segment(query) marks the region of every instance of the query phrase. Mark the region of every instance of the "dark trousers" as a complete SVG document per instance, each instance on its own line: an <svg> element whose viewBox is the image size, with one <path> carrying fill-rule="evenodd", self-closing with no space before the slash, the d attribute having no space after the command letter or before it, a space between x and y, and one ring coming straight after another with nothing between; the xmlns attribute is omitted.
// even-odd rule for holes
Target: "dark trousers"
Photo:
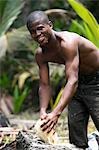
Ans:
<svg viewBox="0 0 99 150"><path fill-rule="evenodd" d="M99 72L94 73L96 74L84 75L79 75L79 83L77 91L74 96L69 105L68 106L68 117L69 135L70 143L74 144L79 147L82 148L86 148L88 147L87 130L88 123L89 117L90 114L91 116L91 117L98 131L99 131Z"/></svg>

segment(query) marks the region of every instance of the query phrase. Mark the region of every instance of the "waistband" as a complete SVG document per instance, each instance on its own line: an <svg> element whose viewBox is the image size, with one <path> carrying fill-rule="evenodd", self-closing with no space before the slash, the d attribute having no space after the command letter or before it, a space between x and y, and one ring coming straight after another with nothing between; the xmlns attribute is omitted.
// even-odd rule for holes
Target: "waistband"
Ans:
<svg viewBox="0 0 99 150"><path fill-rule="evenodd" d="M79 74L79 83L83 83L87 84L91 82L96 81L99 83L99 71L96 71L96 72L88 74Z"/></svg>

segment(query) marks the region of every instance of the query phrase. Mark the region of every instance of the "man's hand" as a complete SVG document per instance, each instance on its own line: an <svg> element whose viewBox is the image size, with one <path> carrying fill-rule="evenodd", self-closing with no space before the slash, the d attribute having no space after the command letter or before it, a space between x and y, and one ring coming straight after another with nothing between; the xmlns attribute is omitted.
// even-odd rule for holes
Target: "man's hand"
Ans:
<svg viewBox="0 0 99 150"><path fill-rule="evenodd" d="M52 129L56 130L55 129L59 116L52 112L45 115L47 116L44 118L44 122L41 126L42 130L47 132L48 134Z"/></svg>
<svg viewBox="0 0 99 150"><path fill-rule="evenodd" d="M46 119L47 115L48 114L44 111L40 111L40 119L42 120Z"/></svg>

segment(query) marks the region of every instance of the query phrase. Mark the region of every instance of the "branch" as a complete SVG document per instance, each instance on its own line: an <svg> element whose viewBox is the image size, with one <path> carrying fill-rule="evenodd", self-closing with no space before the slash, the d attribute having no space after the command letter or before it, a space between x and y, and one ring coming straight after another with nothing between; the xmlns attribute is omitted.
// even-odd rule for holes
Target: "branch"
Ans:
<svg viewBox="0 0 99 150"><path fill-rule="evenodd" d="M63 9L48 9L50 10L46 10L45 13L48 15L59 15L64 17L64 15L65 15L71 18L75 16L76 15L72 12L67 11Z"/></svg>

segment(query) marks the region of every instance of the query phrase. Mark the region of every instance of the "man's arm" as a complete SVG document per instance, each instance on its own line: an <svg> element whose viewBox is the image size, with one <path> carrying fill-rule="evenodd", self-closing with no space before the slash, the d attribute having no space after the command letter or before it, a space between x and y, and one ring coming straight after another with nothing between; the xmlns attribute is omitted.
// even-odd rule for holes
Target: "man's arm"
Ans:
<svg viewBox="0 0 99 150"><path fill-rule="evenodd" d="M48 63L44 63L42 60L42 57L40 53L39 53L37 54L36 55L36 60L38 64L39 68L39 74L40 78L39 87L39 92L40 106L40 115L41 119L45 119L43 118L46 117L46 112L49 102L51 98L51 92L50 83L49 74L49 70Z"/></svg>
<svg viewBox="0 0 99 150"><path fill-rule="evenodd" d="M65 84L64 90L58 105L57 106L54 110L53 112L60 115L63 110L71 100L73 96L76 91L78 84L78 80L79 64L79 57L78 50L76 46L74 46L67 49L69 50L65 52L65 48L64 51L64 55L66 59L65 64L66 80L67 78L66 86Z"/></svg>
<svg viewBox="0 0 99 150"><path fill-rule="evenodd" d="M61 114L63 110L71 100L77 88L78 84L78 80L79 64L79 59L78 50L74 42L74 46L72 43L71 45L73 46L68 46L68 50L67 48L67 44L66 46L64 45L63 49L62 49L65 60L65 62L66 76L67 80L63 93L59 102L55 109L50 113L47 115L45 123L42 125L42 129L44 130L48 130L46 131L49 132L56 126L58 119Z"/></svg>
<svg viewBox="0 0 99 150"><path fill-rule="evenodd" d="M49 80L49 73L48 69L49 71L48 66L47 64L42 64L39 68L40 80L39 87L39 91L40 105L40 110L41 116L42 118L42 113L45 112L46 112L49 102L51 98L51 90Z"/></svg>

